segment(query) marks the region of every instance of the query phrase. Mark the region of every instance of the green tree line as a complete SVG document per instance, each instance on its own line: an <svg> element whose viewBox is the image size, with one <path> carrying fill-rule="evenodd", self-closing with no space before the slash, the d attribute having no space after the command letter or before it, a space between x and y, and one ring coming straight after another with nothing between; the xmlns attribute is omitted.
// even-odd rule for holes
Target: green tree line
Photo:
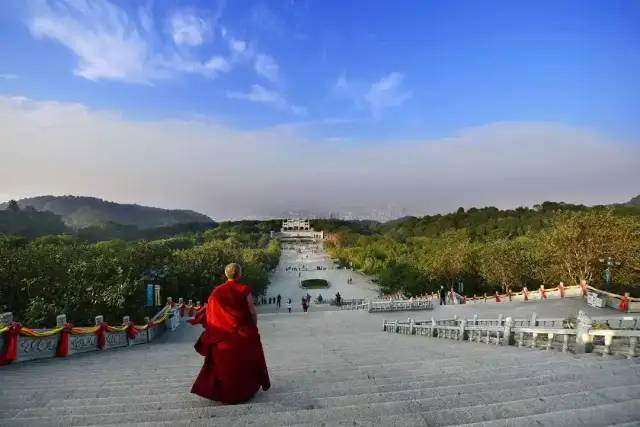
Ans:
<svg viewBox="0 0 640 427"><path fill-rule="evenodd" d="M0 234L0 311L13 311L15 319L31 326L52 326L57 314L64 313L69 320L77 324L90 324L95 315L103 314L107 321L118 322L124 314L140 322L147 313L144 307L146 284L154 281L161 286L163 299L170 297L205 301L214 286L224 281L224 266L231 262L240 262L244 268L244 281L251 286L255 295L262 294L268 285L268 272L277 265L280 254L279 244L269 239L267 231L256 223L222 223L219 227L202 232L186 234L164 239L131 241L119 240L108 240L92 243L71 235L49 235L32 239Z"/></svg>
<svg viewBox="0 0 640 427"><path fill-rule="evenodd" d="M514 291L526 286L531 290L541 285L554 286L561 280L567 285L576 284L583 278L593 285L617 292L628 291L640 296L640 210L636 207L588 207L547 202L532 209L525 208L503 211L494 208L472 209L466 212L461 208L456 213L418 218L411 217L383 224L375 224L361 232L362 224L332 223L333 232L327 245L328 252L344 264L349 264L377 278L384 293L403 292L408 295L417 295L435 290L441 286L451 287L463 282L466 295L490 293L510 287ZM605 263L610 257L613 262L609 284L604 279Z"/></svg>

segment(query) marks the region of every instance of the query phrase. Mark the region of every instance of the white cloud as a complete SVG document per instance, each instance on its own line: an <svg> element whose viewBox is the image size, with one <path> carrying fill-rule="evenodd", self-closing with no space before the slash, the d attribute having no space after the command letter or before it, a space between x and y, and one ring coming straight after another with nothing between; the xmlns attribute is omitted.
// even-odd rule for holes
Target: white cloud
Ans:
<svg viewBox="0 0 640 427"><path fill-rule="evenodd" d="M176 45L194 46L198 46L204 43L211 31L210 25L193 11L189 10L181 10L173 13L169 21L170 30L173 40Z"/></svg>
<svg viewBox="0 0 640 427"><path fill-rule="evenodd" d="M14 80L18 78L19 77L15 74L7 73L0 73L0 80Z"/></svg>
<svg viewBox="0 0 640 427"><path fill-rule="evenodd" d="M241 54L245 52L247 48L247 44L246 41L241 40L233 38L229 40L229 47L231 51L237 54Z"/></svg>
<svg viewBox="0 0 640 427"><path fill-rule="evenodd" d="M150 83L156 80L172 78L182 74L197 74L213 79L221 72L228 72L231 68L228 60L218 56L198 59L182 50L206 43L219 16L220 10L212 20L206 20L190 11L181 10L169 15L170 40L163 40L163 34L155 30L151 2L130 14L107 0L93 0L87 3L69 0L45 0L31 8L27 25L34 37L52 39L69 49L77 57L76 75L91 80L105 79L136 83Z"/></svg>
<svg viewBox="0 0 640 427"><path fill-rule="evenodd" d="M255 70L258 75L270 81L274 82L278 80L279 74L279 66L275 59L268 55L260 54L256 56L255 66Z"/></svg>
<svg viewBox="0 0 640 427"><path fill-rule="evenodd" d="M246 100L249 101L269 105L281 110L285 110L297 115L301 115L306 113L304 108L290 103L278 92L269 90L258 84L254 84L249 92L245 93L241 92L230 92L226 95L232 99Z"/></svg>
<svg viewBox="0 0 640 427"><path fill-rule="evenodd" d="M494 123L461 131L440 139L404 141L394 140L355 144L310 140L303 129L277 127L251 131L235 129L210 120L130 120L117 113L96 111L79 104L34 101L18 97L0 97L0 158L5 160L0 171L0 196L11 198L42 194L75 194L94 195L112 200L200 210L217 218L281 214L289 210L337 210L345 206L358 206L368 209L393 204L407 208L409 213L448 212L459 207L484 206L513 207L551 200L590 204L626 201L638 193L640 147L589 130L555 123L519 122Z"/></svg>
<svg viewBox="0 0 640 427"><path fill-rule="evenodd" d="M205 64L205 68L210 70L213 72L226 72L230 71L231 67L228 61L224 58L220 56L213 57Z"/></svg>
<svg viewBox="0 0 640 427"><path fill-rule="evenodd" d="M371 85L364 98L374 116L379 116L384 109L401 105L412 96L411 92L402 89L402 85L404 78L404 74L399 72L392 72Z"/></svg>

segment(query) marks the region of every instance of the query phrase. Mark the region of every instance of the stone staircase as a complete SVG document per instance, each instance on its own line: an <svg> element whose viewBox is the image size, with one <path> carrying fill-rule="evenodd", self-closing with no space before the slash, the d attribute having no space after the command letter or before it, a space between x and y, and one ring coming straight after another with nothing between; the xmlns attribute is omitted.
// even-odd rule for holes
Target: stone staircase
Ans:
<svg viewBox="0 0 640 427"><path fill-rule="evenodd" d="M506 347L499 347L445 340L432 340L381 332L381 317L360 311L327 312L260 315L259 323L272 381L271 391L258 393L251 403L232 406L221 406L190 394L189 389L203 361L191 348L201 329L185 325L149 345L96 354L81 354L68 360L52 359L29 362L0 368L0 426L76 425L400 425L470 425L505 426L552 425L563 426L640 425L640 361L586 354L581 355Z"/></svg>

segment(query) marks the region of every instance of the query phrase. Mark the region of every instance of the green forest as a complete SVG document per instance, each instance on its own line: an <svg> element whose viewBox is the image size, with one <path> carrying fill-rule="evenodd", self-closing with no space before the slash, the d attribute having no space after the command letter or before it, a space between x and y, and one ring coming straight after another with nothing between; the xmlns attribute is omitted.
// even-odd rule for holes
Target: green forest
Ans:
<svg viewBox="0 0 640 427"><path fill-rule="evenodd" d="M562 281L568 285L579 283L579 279L586 279L591 285L617 292L630 292L635 296L640 296L640 206L623 205L588 207L563 203L546 202L531 208L518 208L514 210L500 210L494 207L465 209L461 208L452 214L427 216L421 218L409 217L381 224L373 222L315 221L314 226L331 234L325 248L344 265L349 265L377 278L383 293L402 292L408 296L431 292L443 285L460 289L460 283L466 296L502 291L508 286L515 292L526 286L533 290L541 285L553 286Z"/></svg>
<svg viewBox="0 0 640 427"><path fill-rule="evenodd" d="M75 325L92 324L94 316L102 314L108 322L118 323L123 315L129 315L139 323L148 312L144 307L146 284L153 283L160 284L162 298L170 297L205 301L214 286L224 281L224 266L232 261L242 263L244 271L244 282L251 286L255 295L263 293L268 283L268 272L277 265L280 254L279 244L269 239L270 222L241 222L216 224L205 230L185 231L178 226L144 230L154 239L138 239L140 230L136 228L121 228L121 238L96 241L96 233L88 229L71 232L60 227L60 218L49 212L21 211L16 205L0 213L0 225L19 225L20 235L0 232L0 312L12 311L15 319L31 327L50 326L55 324L55 316L64 313ZM42 235L47 230L53 234Z"/></svg>

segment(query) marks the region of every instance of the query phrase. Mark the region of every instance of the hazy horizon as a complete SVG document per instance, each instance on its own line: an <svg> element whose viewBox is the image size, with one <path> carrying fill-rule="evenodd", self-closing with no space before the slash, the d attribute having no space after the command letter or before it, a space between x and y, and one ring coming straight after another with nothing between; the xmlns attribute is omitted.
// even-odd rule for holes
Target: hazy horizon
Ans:
<svg viewBox="0 0 640 427"><path fill-rule="evenodd" d="M360 7L361 3L298 1L261 3L190 1L181 4L95 0L88 3L44 0L0 3L0 23L5 39L0 71L0 199L73 194L126 203L198 211L217 219L277 217L289 212L417 215L452 212L461 206L511 208L551 201L590 205L622 203L640 193L640 45L640 4L590 1L465 3L464 8L454 2L413 3L410 8L384 3Z"/></svg>

